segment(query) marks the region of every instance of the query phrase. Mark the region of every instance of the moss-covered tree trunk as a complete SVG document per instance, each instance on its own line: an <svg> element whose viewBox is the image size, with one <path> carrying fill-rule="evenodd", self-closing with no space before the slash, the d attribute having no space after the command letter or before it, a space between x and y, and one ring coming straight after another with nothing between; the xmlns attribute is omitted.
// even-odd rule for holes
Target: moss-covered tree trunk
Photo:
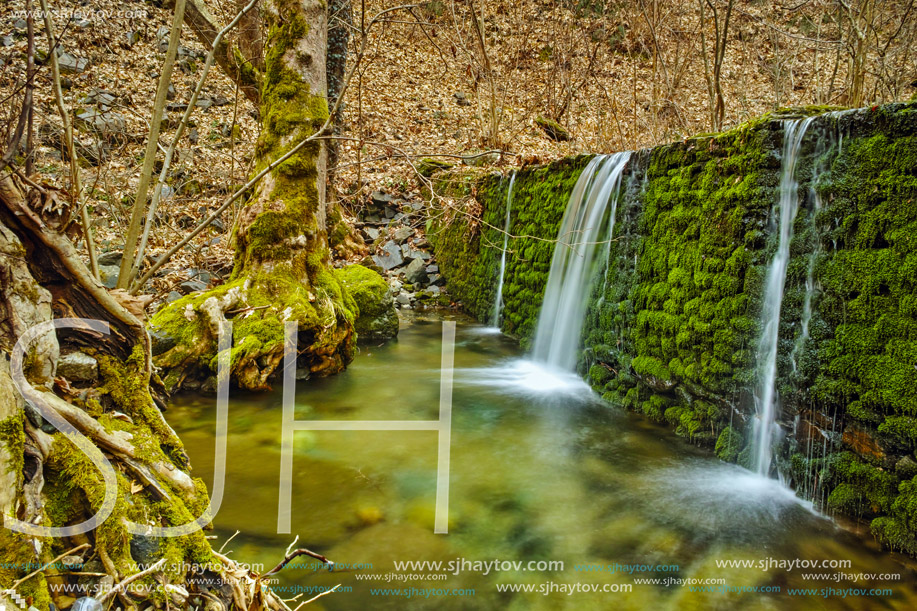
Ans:
<svg viewBox="0 0 917 611"><path fill-rule="evenodd" d="M316 139L272 170L259 184L246 205L235 228L235 268L230 282L208 293L186 297L164 309L152 321L153 334L165 342L156 363L165 368L168 388L191 387L202 382L212 385L216 338L214 332L222 315L233 319L235 340L231 359L233 378L241 388L264 389L283 358L283 321L296 321L300 324L300 371L321 375L338 372L352 359L355 344L354 321L359 309L331 269L326 224L326 146ZM274 0L265 4L264 16L267 28L265 64L260 97L263 131L256 147L256 173L324 126L329 114L326 78L327 4L318 0Z"/></svg>
<svg viewBox="0 0 917 611"><path fill-rule="evenodd" d="M163 561L130 591L115 595L119 607L191 608L216 597L224 608L250 608L252 579L233 562L214 553L201 530L176 537L154 537L151 528L185 525L205 515L209 500L203 481L192 479L183 446L164 418L150 388L158 385L151 366L151 343L142 323L144 299L106 289L91 275L68 238L71 209L61 203L69 198L51 188L30 186L13 175L0 179L0 512L0 556L0 605L18 609L21 599L40 610L69 607L76 598L97 595L148 566ZM50 328L49 323L63 317L107 322L108 334L97 328ZM59 528L81 524L96 515L100 522L82 532L40 531L35 528ZM27 386L17 383L15 347L20 340L27 341L20 371ZM189 569L193 564L209 566L211 579L206 585ZM69 551L65 566L34 570ZM269 596L251 608L282 608ZM111 467L106 471L98 466L103 456ZM77 434L59 432L71 426Z"/></svg>

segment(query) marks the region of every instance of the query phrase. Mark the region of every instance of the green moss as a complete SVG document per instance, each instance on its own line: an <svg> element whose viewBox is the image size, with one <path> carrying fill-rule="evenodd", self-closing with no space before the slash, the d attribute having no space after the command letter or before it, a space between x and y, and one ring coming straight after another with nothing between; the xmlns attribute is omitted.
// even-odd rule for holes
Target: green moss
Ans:
<svg viewBox="0 0 917 611"><path fill-rule="evenodd" d="M360 265L352 265L333 271L355 303L357 316L355 326L359 339L369 340L388 339L398 334L399 321L389 287L380 274Z"/></svg>
<svg viewBox="0 0 917 611"><path fill-rule="evenodd" d="M4 420L0 421L0 444L4 445L9 457L9 463L8 467L11 472L18 474L22 474L24 455L25 432L24 429L24 413L20 412Z"/></svg>
<svg viewBox="0 0 917 611"><path fill-rule="evenodd" d="M726 462L737 462L743 445L743 436L731 426L724 428L717 439L714 450L717 457Z"/></svg>

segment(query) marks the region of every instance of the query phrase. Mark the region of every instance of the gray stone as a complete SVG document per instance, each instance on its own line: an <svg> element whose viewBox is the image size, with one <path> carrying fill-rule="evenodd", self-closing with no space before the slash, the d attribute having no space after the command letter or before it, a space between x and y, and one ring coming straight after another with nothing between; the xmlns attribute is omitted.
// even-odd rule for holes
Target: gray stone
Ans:
<svg viewBox="0 0 917 611"><path fill-rule="evenodd" d="M59 55L58 61L59 67L62 74L78 74L85 70L89 63L88 59L77 57L65 52Z"/></svg>
<svg viewBox="0 0 917 611"><path fill-rule="evenodd" d="M151 341L151 350L153 356L158 356L174 348L177 344L177 340L173 337L162 330L157 328L150 328L149 333ZM176 292L172 292L180 298L182 296Z"/></svg>
<svg viewBox="0 0 917 611"><path fill-rule="evenodd" d="M6 35L2 35L4 36L0 36L0 46L5 47L9 47L14 45L14 40L12 36Z"/></svg>
<svg viewBox="0 0 917 611"><path fill-rule="evenodd" d="M410 264L405 269L405 279L412 284L425 283L428 279L425 269L425 265L422 259L418 258L412 260Z"/></svg>
<svg viewBox="0 0 917 611"><path fill-rule="evenodd" d="M386 271L393 269L404 263L400 247L393 241L388 241L381 249L380 254L372 256L375 263L381 267Z"/></svg>
<svg viewBox="0 0 917 611"><path fill-rule="evenodd" d="M467 98L466 94L462 92L456 92L453 96L456 102L460 106L470 106L471 102Z"/></svg>
<svg viewBox="0 0 917 611"><path fill-rule="evenodd" d="M104 266L111 266L120 265L122 258L122 251L110 251L104 253L98 257L98 264Z"/></svg>
<svg viewBox="0 0 917 611"><path fill-rule="evenodd" d="M211 100L212 104L219 107L228 105L230 102L230 100L220 95L215 95Z"/></svg>
<svg viewBox="0 0 917 611"><path fill-rule="evenodd" d="M394 231L393 237L398 243L402 243L410 237L415 233L411 227L402 227Z"/></svg>
<svg viewBox="0 0 917 611"><path fill-rule="evenodd" d="M160 542L159 538L135 534L131 536L129 545L131 557L139 564L152 564L159 560L160 554Z"/></svg>
<svg viewBox="0 0 917 611"><path fill-rule="evenodd" d="M21 33L26 33L28 25L26 19L19 18L14 21L13 26L15 29Z"/></svg>
<svg viewBox="0 0 917 611"><path fill-rule="evenodd" d="M83 18L77 18L72 21L73 25L81 29L89 27L93 24L90 20Z"/></svg>
<svg viewBox="0 0 917 611"><path fill-rule="evenodd" d="M384 209L384 214L387 220L393 220L397 212L396 210L390 207L386 206Z"/></svg>
<svg viewBox="0 0 917 611"><path fill-rule="evenodd" d="M176 112L183 111L187 110L188 104L179 102L171 102L166 105L166 110L170 112Z"/></svg>
<svg viewBox="0 0 917 611"><path fill-rule="evenodd" d="M404 292L400 292L396 298L397 303L404 305L409 305L412 300L412 296L409 294Z"/></svg>
<svg viewBox="0 0 917 611"><path fill-rule="evenodd" d="M58 361L57 374L73 382L90 382L96 380L98 376L98 363L95 358L80 352L74 352L61 356Z"/></svg>
<svg viewBox="0 0 917 611"><path fill-rule="evenodd" d="M107 288L112 289L116 288L120 270L118 265L99 265L99 272L101 283Z"/></svg>
<svg viewBox="0 0 917 611"><path fill-rule="evenodd" d="M129 32L126 34L127 44L131 47L138 43L141 39L141 35L139 31L134 30Z"/></svg>
<svg viewBox="0 0 917 611"><path fill-rule="evenodd" d="M426 289L426 292L432 295L436 296L440 294L442 289L438 286L432 285Z"/></svg>
<svg viewBox="0 0 917 611"><path fill-rule="evenodd" d="M170 303L179 299L182 298L182 294L176 291L171 291L167 296L165 299L165 303Z"/></svg>
<svg viewBox="0 0 917 611"><path fill-rule="evenodd" d="M391 195L380 191L376 191L370 194L370 198L371 202L376 205L381 206L388 204L394 201L395 198Z"/></svg>
<svg viewBox="0 0 917 611"><path fill-rule="evenodd" d="M185 294L194 292L198 292L206 290L207 284L199 280L192 279L181 283L180 287Z"/></svg>
<svg viewBox="0 0 917 611"><path fill-rule="evenodd" d="M406 244L402 246L403 256L407 259L418 259L424 261L424 266L426 261L432 258L430 254L424 251L418 249L412 246Z"/></svg>
<svg viewBox="0 0 917 611"><path fill-rule="evenodd" d="M196 102L196 106L199 108L207 109L211 107L214 103L208 98L199 98Z"/></svg>
<svg viewBox="0 0 917 611"><path fill-rule="evenodd" d="M428 274L437 273L439 272L439 268L437 264L430 264L425 268Z"/></svg>
<svg viewBox="0 0 917 611"><path fill-rule="evenodd" d="M123 134L126 129L126 121L123 116L115 112L90 109L78 114L76 118L78 122L93 130L105 136L119 134Z"/></svg>
<svg viewBox="0 0 917 611"><path fill-rule="evenodd" d="M441 285L445 282L441 275L433 273L429 275L428 281L430 285Z"/></svg>
<svg viewBox="0 0 917 611"><path fill-rule="evenodd" d="M375 241L379 236L381 232L378 228L372 227L364 227L363 232L370 241Z"/></svg>
<svg viewBox="0 0 917 611"><path fill-rule="evenodd" d="M75 603L70 607L70 611L103 611L102 605L96 599L89 597L84 597L75 601Z"/></svg>

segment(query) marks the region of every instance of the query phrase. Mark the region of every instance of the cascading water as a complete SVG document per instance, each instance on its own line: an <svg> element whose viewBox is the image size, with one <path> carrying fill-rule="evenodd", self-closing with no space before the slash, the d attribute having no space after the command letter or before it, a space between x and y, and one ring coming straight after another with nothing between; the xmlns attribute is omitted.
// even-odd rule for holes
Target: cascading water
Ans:
<svg viewBox="0 0 917 611"><path fill-rule="evenodd" d="M608 250L599 246L610 239L615 220L618 193L624 168L632 155L628 151L592 159L580 176L570 196L558 236L534 340L533 359L560 370L572 371L576 366L578 348L588 300L591 293L590 285L603 264L600 254Z"/></svg>
<svg viewBox="0 0 917 611"><path fill-rule="evenodd" d="M762 317L763 328L758 344L758 381L755 397L757 417L754 428L753 450L754 466L758 474L767 476L770 472L774 434L779 427L776 422L779 404L776 388L777 363L780 317L794 223L799 204L798 185L795 176L796 165L804 136L813 118L785 121L784 139L778 209L779 219L778 246L767 272Z"/></svg>
<svg viewBox="0 0 917 611"><path fill-rule="evenodd" d="M513 188L516 174L514 170L511 174L506 199L506 208L503 245L502 251L494 305L494 309L492 317L492 326L499 327L503 304L502 295L506 264L506 256L508 245Z"/></svg>

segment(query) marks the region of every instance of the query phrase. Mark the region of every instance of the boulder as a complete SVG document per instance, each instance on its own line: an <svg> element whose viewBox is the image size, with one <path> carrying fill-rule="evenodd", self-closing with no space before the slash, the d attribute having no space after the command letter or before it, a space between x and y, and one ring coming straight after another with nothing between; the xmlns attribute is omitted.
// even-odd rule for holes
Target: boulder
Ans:
<svg viewBox="0 0 917 611"><path fill-rule="evenodd" d="M368 340L376 341L397 336L399 325L398 315L394 305L393 292L381 275L360 265L351 265L334 271L356 303L359 311L354 326L360 341Z"/></svg>

